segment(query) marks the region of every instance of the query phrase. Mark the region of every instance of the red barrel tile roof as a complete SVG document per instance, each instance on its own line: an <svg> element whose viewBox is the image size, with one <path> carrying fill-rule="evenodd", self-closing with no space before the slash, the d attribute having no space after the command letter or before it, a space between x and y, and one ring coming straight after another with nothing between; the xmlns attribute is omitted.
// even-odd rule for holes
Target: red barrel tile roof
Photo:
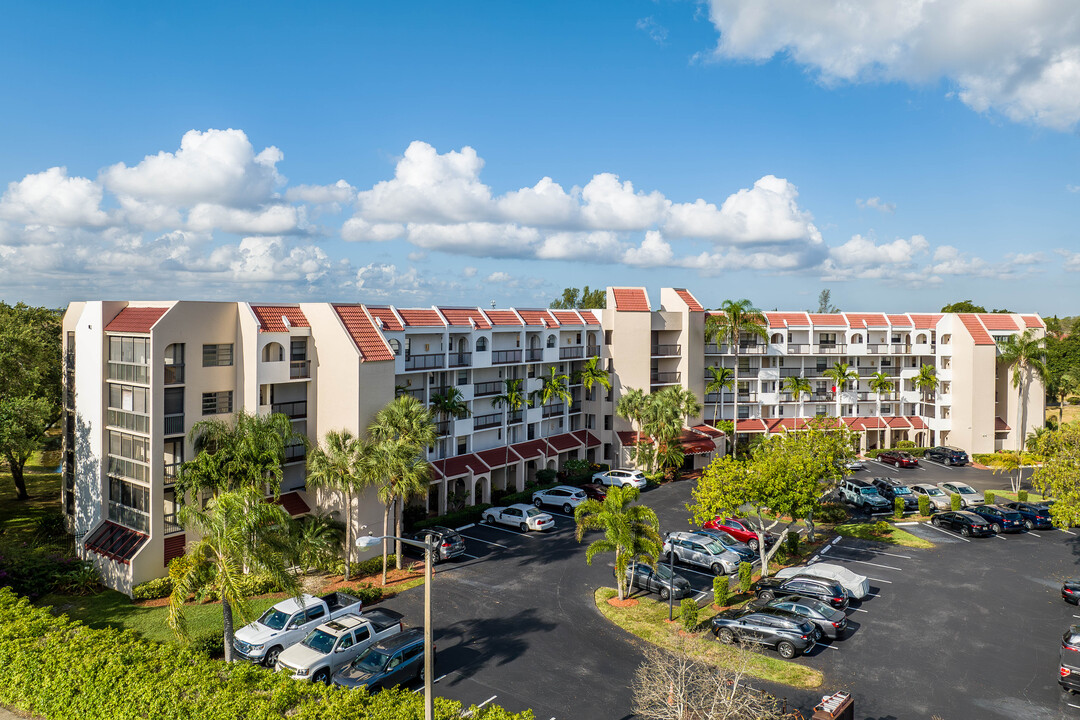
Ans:
<svg viewBox="0 0 1080 720"><path fill-rule="evenodd" d="M493 325L500 326L520 326L524 323L513 310L486 310L485 313Z"/></svg>
<svg viewBox="0 0 1080 720"><path fill-rule="evenodd" d="M888 328L889 324L884 315L873 313L846 313L846 315L851 327L856 328L868 329L875 328Z"/></svg>
<svg viewBox="0 0 1080 720"><path fill-rule="evenodd" d="M988 313L986 314L980 314L979 318L983 325L988 330L1010 330L1014 331L1019 329L1015 321L1010 315L1002 313Z"/></svg>
<svg viewBox="0 0 1080 720"><path fill-rule="evenodd" d="M913 322L906 314L891 314L887 316L890 324L894 327L907 328L913 327Z"/></svg>
<svg viewBox="0 0 1080 720"><path fill-rule="evenodd" d="M295 306L267 305L250 305L251 309L255 315L260 325L260 332L287 332L289 328L285 326L282 317L287 319L291 327L310 327L309 323L299 307Z"/></svg>
<svg viewBox="0 0 1080 720"><path fill-rule="evenodd" d="M445 478L453 478L468 474L470 470L476 475L486 474L489 470L488 466L474 454L468 454L431 462L432 468Z"/></svg>
<svg viewBox="0 0 1080 720"><path fill-rule="evenodd" d="M518 313L528 326L558 327L560 323L556 320L548 310L528 310L518 309Z"/></svg>
<svg viewBox="0 0 1080 720"><path fill-rule="evenodd" d="M405 325L411 327L444 327L445 324L438 312L433 309L404 309L398 308L397 310Z"/></svg>
<svg viewBox="0 0 1080 720"><path fill-rule="evenodd" d="M486 465L492 469L500 468L518 461L518 457L504 446L481 451L474 454Z"/></svg>
<svg viewBox="0 0 1080 720"><path fill-rule="evenodd" d="M1027 328L1041 328L1046 327L1037 315L1023 315L1022 317L1024 321Z"/></svg>
<svg viewBox="0 0 1080 720"><path fill-rule="evenodd" d="M490 329L491 325L478 308L449 308L439 307L439 310L451 326L457 326L472 327L475 321L475 327L479 329Z"/></svg>
<svg viewBox="0 0 1080 720"><path fill-rule="evenodd" d="M768 323L771 327L810 327L811 323L807 314L799 312L765 312Z"/></svg>
<svg viewBox="0 0 1080 720"><path fill-rule="evenodd" d="M387 306L365 306L372 318L377 321L381 320L385 330L394 332L403 331L403 326L391 307Z"/></svg>
<svg viewBox="0 0 1080 720"><path fill-rule="evenodd" d="M701 424L690 428L696 432L711 438L716 438L723 437L724 433L712 426L705 424Z"/></svg>
<svg viewBox="0 0 1080 720"><path fill-rule="evenodd" d="M994 345L995 343L991 336L987 332L975 314L958 314L959 318L973 339L975 345Z"/></svg>
<svg viewBox="0 0 1080 720"><path fill-rule="evenodd" d="M600 440L593 434L586 430L579 430L574 432L574 435L584 444L586 448L596 447L602 444Z"/></svg>
<svg viewBox="0 0 1080 720"><path fill-rule="evenodd" d="M510 449L522 460L535 459L539 457L546 457L553 454L546 442L541 439L512 444Z"/></svg>
<svg viewBox="0 0 1080 720"><path fill-rule="evenodd" d="M560 325L580 325L589 324L584 320L580 314L573 310L553 310L549 312L556 320Z"/></svg>
<svg viewBox="0 0 1080 720"><path fill-rule="evenodd" d="M688 308L691 312L703 312L704 309L692 294L688 290L676 288L674 290L679 297L687 304Z"/></svg>
<svg viewBox="0 0 1080 720"><path fill-rule="evenodd" d="M388 361L394 359L394 354L379 331L360 305L332 305L335 311L352 338L364 361Z"/></svg>
<svg viewBox="0 0 1080 720"><path fill-rule="evenodd" d="M995 417L995 432L1005 432L1010 431L1010 426L1003 419L999 417Z"/></svg>
<svg viewBox="0 0 1080 720"><path fill-rule="evenodd" d="M276 502L280 505L288 512L290 516L295 517L306 514L310 512L310 508L301 495L297 492L288 492L280 495Z"/></svg>
<svg viewBox="0 0 1080 720"><path fill-rule="evenodd" d="M942 316L941 314L911 314L910 316L914 324L914 329L934 329Z"/></svg>
<svg viewBox="0 0 1080 720"><path fill-rule="evenodd" d="M764 421L760 419L742 419L737 421L736 428L736 432L741 432L745 433L754 432L767 432L767 427Z"/></svg>
<svg viewBox="0 0 1080 720"><path fill-rule="evenodd" d="M570 450L578 448L582 445L582 441L572 433L565 433L544 438L552 448L559 452L566 452Z"/></svg>
<svg viewBox="0 0 1080 720"><path fill-rule="evenodd" d="M650 312L650 307L646 293L643 288L612 288L612 290L617 311L628 312Z"/></svg>
<svg viewBox="0 0 1080 720"><path fill-rule="evenodd" d="M149 333L153 325L167 312L169 308L157 307L126 307L111 321L105 326L105 332L118 332Z"/></svg>
<svg viewBox="0 0 1080 720"><path fill-rule="evenodd" d="M836 313L834 314L809 313L809 319L814 326L829 327L848 327L847 319L841 314Z"/></svg>

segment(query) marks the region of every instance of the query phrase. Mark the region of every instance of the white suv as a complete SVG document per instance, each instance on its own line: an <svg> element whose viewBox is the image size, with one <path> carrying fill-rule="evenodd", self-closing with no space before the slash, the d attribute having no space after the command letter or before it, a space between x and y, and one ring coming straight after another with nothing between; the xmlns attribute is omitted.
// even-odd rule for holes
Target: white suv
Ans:
<svg viewBox="0 0 1080 720"><path fill-rule="evenodd" d="M617 469L598 472L593 475L593 481L608 486L632 486L642 490L646 487L647 481L642 471Z"/></svg>

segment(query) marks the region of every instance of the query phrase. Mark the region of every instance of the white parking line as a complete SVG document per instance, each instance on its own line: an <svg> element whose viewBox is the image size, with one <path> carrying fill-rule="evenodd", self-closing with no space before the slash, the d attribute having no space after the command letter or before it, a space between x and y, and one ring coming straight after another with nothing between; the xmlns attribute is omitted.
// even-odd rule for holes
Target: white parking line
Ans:
<svg viewBox="0 0 1080 720"><path fill-rule="evenodd" d="M486 540L472 536L466 535L463 534L463 537L487 544L497 546L505 549L509 549L509 547L496 542Z"/></svg>
<svg viewBox="0 0 1080 720"><path fill-rule="evenodd" d="M1074 613L1073 617L1076 618L1080 618L1080 615L1075 615Z"/></svg>
<svg viewBox="0 0 1080 720"><path fill-rule="evenodd" d="M821 647L835 650L839 650L839 648L832 645L828 645L821 643L816 642L814 647Z"/></svg>
<svg viewBox="0 0 1080 720"><path fill-rule="evenodd" d="M695 602L699 601L705 597L713 591L700 591L694 598Z"/></svg>
<svg viewBox="0 0 1080 720"><path fill-rule="evenodd" d="M1067 530L1061 529L1059 529L1059 531L1072 535L1076 535L1076 533Z"/></svg>
<svg viewBox="0 0 1080 720"><path fill-rule="evenodd" d="M867 577L867 579L875 582L879 582L888 584L892 584L892 581L869 577Z"/></svg>
<svg viewBox="0 0 1080 720"><path fill-rule="evenodd" d="M909 556L893 553L877 550L866 550L855 548L840 547L835 549L843 551L843 550L859 552L866 552L900 558L903 559L913 559Z"/></svg>
<svg viewBox="0 0 1080 720"><path fill-rule="evenodd" d="M869 612L869 611L858 608L848 608L856 612L865 612L863 613Z"/></svg>
<svg viewBox="0 0 1080 720"><path fill-rule="evenodd" d="M1077 708L1080 709L1080 705L1078 705L1071 703L1065 703L1071 707Z"/></svg>
<svg viewBox="0 0 1080 720"><path fill-rule="evenodd" d="M518 536L530 537L528 532L523 533L519 531L506 529L494 524L485 524L484 527L490 529L497 530Z"/></svg>
<svg viewBox="0 0 1080 720"><path fill-rule="evenodd" d="M716 577L712 572L708 573L697 570L681 565L677 565L678 569L681 571L691 572L697 574L709 577ZM733 575L736 573L730 573Z"/></svg>
<svg viewBox="0 0 1080 720"><path fill-rule="evenodd" d="M868 597L880 597L880 595L879 594L871 593L867 592L866 595Z"/></svg>
<svg viewBox="0 0 1080 720"><path fill-rule="evenodd" d="M1032 531L1027 531L1026 535L1027 533L1036 537L1040 537L1042 536Z"/></svg>
<svg viewBox="0 0 1080 720"><path fill-rule="evenodd" d="M433 681L433 683L438 683L438 682L446 677L448 673L441 676L440 676Z"/></svg>
<svg viewBox="0 0 1080 720"><path fill-rule="evenodd" d="M471 559L479 559L479 557L470 555L466 553L462 553L462 555Z"/></svg>
<svg viewBox="0 0 1080 720"><path fill-rule="evenodd" d="M475 523L472 523L456 528L456 531L459 532L473 527L477 524Z"/></svg>
<svg viewBox="0 0 1080 720"><path fill-rule="evenodd" d="M882 568L889 569L902 572L901 568L865 561L857 560L849 558L837 558L847 562L853 562Z"/></svg>
<svg viewBox="0 0 1080 720"><path fill-rule="evenodd" d="M925 523L923 525L931 528L950 536L961 540L966 542L970 542L970 540L961 536L957 535L942 528L937 527L931 523Z"/></svg>
<svg viewBox="0 0 1080 720"><path fill-rule="evenodd" d="M568 515L560 512L556 512L551 510L545 510L544 512L550 515L565 518L572 519L575 517L572 515Z"/></svg>
<svg viewBox="0 0 1080 720"><path fill-rule="evenodd" d="M994 534L993 537L997 539L1006 540L1007 538L1000 536L1002 535Z"/></svg>
<svg viewBox="0 0 1080 720"><path fill-rule="evenodd" d="M489 698L478 705L477 707L480 708L484 707L486 705L497 698L497 695L494 695Z"/></svg>

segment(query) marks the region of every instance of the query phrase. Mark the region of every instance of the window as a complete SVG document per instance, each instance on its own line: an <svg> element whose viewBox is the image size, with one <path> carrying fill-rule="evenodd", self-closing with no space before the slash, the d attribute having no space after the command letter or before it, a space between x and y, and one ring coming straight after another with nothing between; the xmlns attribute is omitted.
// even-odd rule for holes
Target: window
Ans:
<svg viewBox="0 0 1080 720"><path fill-rule="evenodd" d="M284 348L280 343L272 342L263 347L262 360L265 362L280 362L284 360Z"/></svg>
<svg viewBox="0 0 1080 720"><path fill-rule="evenodd" d="M109 454L141 462L146 462L149 450L149 439L113 430L109 432Z"/></svg>
<svg viewBox="0 0 1080 720"><path fill-rule="evenodd" d="M477 338L475 345L476 351L487 351L487 338L482 336Z"/></svg>
<svg viewBox="0 0 1080 720"><path fill-rule="evenodd" d="M604 430L609 432L612 428L613 416L609 414L604 415Z"/></svg>
<svg viewBox="0 0 1080 720"><path fill-rule="evenodd" d="M783 335L780 333L774 333L771 337L770 342L774 344L781 344L783 341Z"/></svg>
<svg viewBox="0 0 1080 720"><path fill-rule="evenodd" d="M862 344L863 338L861 334L856 333L852 337L851 342L855 344Z"/></svg>
<svg viewBox="0 0 1080 720"><path fill-rule="evenodd" d="M164 352L164 385L179 384L184 382L184 343L175 343L167 346Z"/></svg>
<svg viewBox="0 0 1080 720"><path fill-rule="evenodd" d="M146 388L134 386L117 384L109 384L109 407L136 413L145 414L149 413L149 403L150 391Z"/></svg>
<svg viewBox="0 0 1080 720"><path fill-rule="evenodd" d="M223 392L205 393L202 394L202 415L207 415L231 413L233 409L233 391L221 391Z"/></svg>
<svg viewBox="0 0 1080 720"><path fill-rule="evenodd" d="M395 356L400 355L401 351L401 343L396 339L391 338L388 341L391 348ZM479 341L477 344L479 350Z"/></svg>
<svg viewBox="0 0 1080 720"><path fill-rule="evenodd" d="M115 478L110 477L110 501L143 512L149 512L149 489Z"/></svg>
<svg viewBox="0 0 1080 720"><path fill-rule="evenodd" d="M184 388L167 388L164 390L163 415L176 415L183 414L184 410Z"/></svg>
<svg viewBox="0 0 1080 720"><path fill-rule="evenodd" d="M552 348L556 347L556 337L553 335L548 335L546 342L546 348Z"/></svg>
<svg viewBox="0 0 1080 720"><path fill-rule="evenodd" d="M233 364L233 344L219 344L203 345L203 367L230 366Z"/></svg>
<svg viewBox="0 0 1080 720"><path fill-rule="evenodd" d="M612 343L612 330L604 330L604 344L610 346Z"/></svg>
<svg viewBox="0 0 1080 720"><path fill-rule="evenodd" d="M457 381L457 386L462 386L468 384L468 371L462 370L458 372Z"/></svg>
<svg viewBox="0 0 1080 720"><path fill-rule="evenodd" d="M149 338L119 337L109 337L109 362L130 363L144 365L148 363L150 352Z"/></svg>
<svg viewBox="0 0 1080 720"><path fill-rule="evenodd" d="M302 361L307 359L306 352L306 346L307 344L305 339L293 339L290 343L290 360L295 361ZM230 347L230 357L231 355L231 345ZM227 364L231 364L231 361Z"/></svg>

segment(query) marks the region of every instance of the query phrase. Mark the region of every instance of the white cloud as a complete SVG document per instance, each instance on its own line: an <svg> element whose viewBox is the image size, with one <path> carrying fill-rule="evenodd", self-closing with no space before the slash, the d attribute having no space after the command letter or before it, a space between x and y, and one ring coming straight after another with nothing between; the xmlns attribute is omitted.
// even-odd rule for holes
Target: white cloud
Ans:
<svg viewBox="0 0 1080 720"><path fill-rule="evenodd" d="M661 46L665 45L669 34L668 29L662 25L658 24L652 16L647 16L636 21L636 28L644 32L656 43Z"/></svg>
<svg viewBox="0 0 1080 720"><path fill-rule="evenodd" d="M214 204L203 203L195 206L190 210L187 225L190 229L198 231L207 231L219 229L225 232L241 234L248 233L272 235L290 233L298 227L298 213L296 208L288 205L271 205L255 210L232 208Z"/></svg>
<svg viewBox="0 0 1080 720"><path fill-rule="evenodd" d="M664 230L669 236L703 238L721 242L742 243L767 243L799 241L817 243L821 242L820 233L814 225L810 214L800 209L797 203L798 188L785 179L767 175L758 180L751 189L742 189L729 196L720 207L701 199L694 202L672 205Z"/></svg>
<svg viewBox="0 0 1080 720"><path fill-rule="evenodd" d="M555 226L566 225L576 220L581 213L577 200L565 192L561 186L548 177L543 177L535 186L506 193L496 201L496 206L504 219L525 224Z"/></svg>
<svg viewBox="0 0 1080 720"><path fill-rule="evenodd" d="M597 229L624 230L643 230L662 220L670 203L661 193L655 191L651 193L635 192L630 180L620 183L618 176L610 173L599 173L582 190L583 207L582 213L587 225Z"/></svg>
<svg viewBox="0 0 1080 720"><path fill-rule="evenodd" d="M512 276L505 272L501 271L496 271L486 277L485 281L489 283L506 283L512 281Z"/></svg>
<svg viewBox="0 0 1080 720"><path fill-rule="evenodd" d="M930 253L931 245L922 235L914 235L909 239L899 238L887 243L875 243L873 239L856 235L842 245L829 249L828 256L822 263L821 270L824 279L828 281L839 281L856 279L915 280L919 279L916 269L919 262ZM937 249L936 254L948 255L951 251L947 245ZM935 266L939 262L935 256Z"/></svg>
<svg viewBox="0 0 1080 720"><path fill-rule="evenodd" d="M1071 128L1080 117L1080 5L1066 0L1046 0L1039 2L1012 2L1008 0L866 0L862 2L831 0L809 3L798 0L761 0L749 4L740 0L709 0L710 18L720 34L714 55L719 58L765 61L782 52L801 64L816 70L824 82L899 81L923 85L945 77L957 87L960 100L979 112L994 110L1015 121L1029 122L1057 129Z"/></svg>
<svg viewBox="0 0 1080 720"><path fill-rule="evenodd" d="M882 201L880 197L875 196L867 199L856 199L856 205L861 208L878 210L883 213L890 214L895 213L896 204Z"/></svg>
<svg viewBox="0 0 1080 720"><path fill-rule="evenodd" d="M608 231L595 231L593 232L556 232L546 236L536 251L536 258L552 260L587 260L606 262L617 260L622 253L622 245L616 233Z"/></svg>
<svg viewBox="0 0 1080 720"><path fill-rule="evenodd" d="M1080 272L1080 252L1075 252L1063 249L1057 249L1055 252L1062 257L1062 266L1066 271L1073 272Z"/></svg>
<svg viewBox="0 0 1080 720"><path fill-rule="evenodd" d="M1066 190L1071 193L1076 193L1080 192L1080 185L1070 184L1066 184Z"/></svg>
<svg viewBox="0 0 1080 720"><path fill-rule="evenodd" d="M302 202L320 205L339 205L350 204L356 200L356 190L344 180L338 180L334 185L299 185L287 189L285 193L285 199L291 202Z"/></svg>
<svg viewBox="0 0 1080 720"><path fill-rule="evenodd" d="M99 208L103 198L102 188L87 178L68 176L65 167L54 167L40 173L27 175L21 181L9 183L7 189L0 198L0 218L23 224L72 227L77 226L104 226L108 221L108 215Z"/></svg>
<svg viewBox="0 0 1080 720"><path fill-rule="evenodd" d="M344 240L356 242L384 242L401 237L405 231L404 225L397 223L371 223L358 216L353 216L344 223L341 230L341 235Z"/></svg>
<svg viewBox="0 0 1080 720"><path fill-rule="evenodd" d="M1033 252L1031 253L1009 253L1005 255L1005 261L1010 264L1018 266L1026 266L1039 264L1045 262L1046 258L1042 252Z"/></svg>
<svg viewBox="0 0 1080 720"><path fill-rule="evenodd" d="M674 258L674 254L669 243L665 241L659 231L648 231L640 247L627 248L621 260L628 265L644 267L660 267L670 265Z"/></svg>
<svg viewBox="0 0 1080 720"><path fill-rule="evenodd" d="M467 222L456 224L409 224L406 229L407 237L412 244L425 249L481 257L527 257L533 255L533 249L541 237L537 229L509 224L482 222Z"/></svg>
<svg viewBox="0 0 1080 720"><path fill-rule="evenodd" d="M462 275L466 278L471 278L476 276L478 271L477 267L471 266L465 266L462 271Z"/></svg>

